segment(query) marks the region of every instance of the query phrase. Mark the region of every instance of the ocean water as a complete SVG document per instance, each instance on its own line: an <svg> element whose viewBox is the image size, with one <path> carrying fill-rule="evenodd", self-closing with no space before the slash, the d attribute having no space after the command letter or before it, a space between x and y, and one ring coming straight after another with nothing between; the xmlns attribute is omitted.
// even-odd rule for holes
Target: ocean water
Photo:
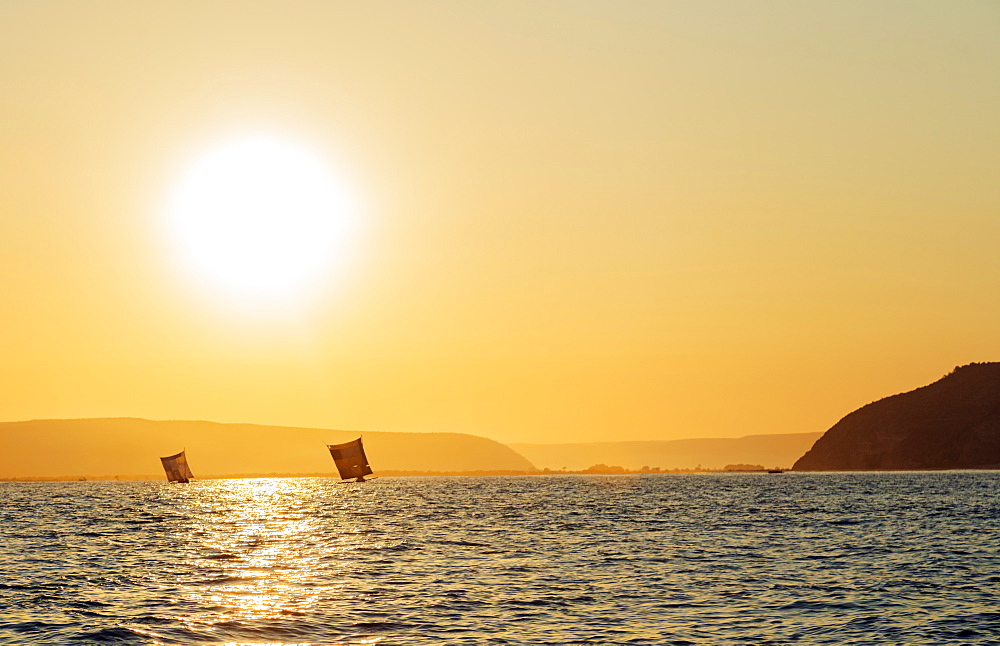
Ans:
<svg viewBox="0 0 1000 646"><path fill-rule="evenodd" d="M1000 643L1000 472L938 472L932 473L636 475L457 478L382 478L363 484L340 484L331 479L198 480L186 486L151 482L0 483L0 644L21 644L895 644Z"/></svg>

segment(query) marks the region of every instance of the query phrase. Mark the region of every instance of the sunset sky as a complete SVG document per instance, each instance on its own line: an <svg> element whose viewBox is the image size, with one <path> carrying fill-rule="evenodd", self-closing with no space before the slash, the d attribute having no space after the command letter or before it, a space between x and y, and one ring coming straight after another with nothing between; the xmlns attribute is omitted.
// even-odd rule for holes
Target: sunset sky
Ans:
<svg viewBox="0 0 1000 646"><path fill-rule="evenodd" d="M209 420L366 430L466 432L508 442L562 442L699 437L822 431L868 401L927 384L959 364L1000 359L1000 2L723 2L517 2L0 2L0 420L112 416ZM197 175L214 158L224 174L246 156L239 147L259 140L291 153L267 158L276 175L287 175L289 219L329 197L339 214L326 255L285 281L281 263L309 260L315 233L292 239L291 255L244 268L220 251L199 263L177 239L185 177L216 187L215 175ZM293 184L314 172L329 180L327 194Z"/></svg>

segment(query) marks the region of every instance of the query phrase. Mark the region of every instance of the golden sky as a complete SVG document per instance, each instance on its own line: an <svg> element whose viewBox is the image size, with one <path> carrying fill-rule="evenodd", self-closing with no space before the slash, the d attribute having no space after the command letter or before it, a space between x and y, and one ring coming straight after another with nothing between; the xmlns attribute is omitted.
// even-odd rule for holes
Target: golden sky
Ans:
<svg viewBox="0 0 1000 646"><path fill-rule="evenodd" d="M367 430L468 432L512 443L674 438L821 431L870 400L929 383L959 364L1000 359L1000 6L993 2L554 2L128 2L2 2L0 23L0 420L104 416L233 421ZM217 143L259 134L304 145L327 162L351 200L341 249L307 289L280 299L242 300L199 275L170 241L169 202L181 176Z"/></svg>

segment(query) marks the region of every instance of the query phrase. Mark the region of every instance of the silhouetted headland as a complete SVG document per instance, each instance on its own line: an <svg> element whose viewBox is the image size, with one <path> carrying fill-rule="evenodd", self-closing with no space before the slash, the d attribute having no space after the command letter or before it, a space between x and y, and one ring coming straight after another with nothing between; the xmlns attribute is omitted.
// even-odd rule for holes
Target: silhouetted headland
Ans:
<svg viewBox="0 0 1000 646"><path fill-rule="evenodd" d="M797 471L980 469L1000 468L1000 363L975 363L955 368L950 374L928 386L873 402L849 414L827 431L793 467Z"/></svg>

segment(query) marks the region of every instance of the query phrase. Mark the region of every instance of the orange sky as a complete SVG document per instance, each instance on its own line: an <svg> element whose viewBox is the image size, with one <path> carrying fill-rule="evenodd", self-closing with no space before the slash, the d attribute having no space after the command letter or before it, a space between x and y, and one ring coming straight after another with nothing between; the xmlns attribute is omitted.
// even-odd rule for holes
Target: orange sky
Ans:
<svg viewBox="0 0 1000 646"><path fill-rule="evenodd" d="M825 430L845 413L872 400L931 382L959 364L1000 359L1000 73L1000 5L988 2L573 2L96 2L8 2L0 5L0 316L0 419L111 416L232 421L372 430L469 432L512 443L654 439ZM178 178L211 143L252 131L305 142L325 155L355 199L349 248L310 293L278 303L244 304L189 272L166 239L165 204Z"/></svg>

